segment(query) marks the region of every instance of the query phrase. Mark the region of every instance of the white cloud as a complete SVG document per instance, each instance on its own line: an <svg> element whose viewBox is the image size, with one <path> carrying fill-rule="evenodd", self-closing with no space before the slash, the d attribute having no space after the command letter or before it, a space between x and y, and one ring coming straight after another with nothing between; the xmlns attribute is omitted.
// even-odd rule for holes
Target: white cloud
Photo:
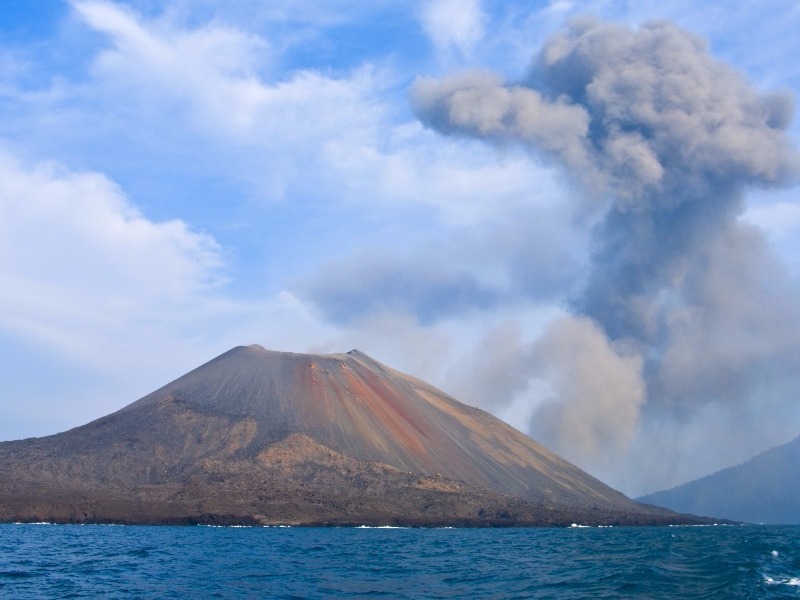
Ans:
<svg viewBox="0 0 800 600"><path fill-rule="evenodd" d="M329 77L315 71L303 70L285 75L279 81L270 81L265 75L269 61L269 44L262 38L211 22L190 30L164 16L159 20L146 20L132 12L111 3L91 1L74 4L88 26L110 37L113 46L98 54L93 65L94 84L104 98L104 111L132 115L140 122L197 132L209 141L210 160L217 168L253 184L263 195L281 199L289 188L310 190L318 186L326 165L326 147L335 140L347 140L347 145L357 145L373 135L383 116L376 96L382 85L381 74L369 67L357 69L344 78Z"/></svg>
<svg viewBox="0 0 800 600"><path fill-rule="evenodd" d="M483 10L481 0L435 0L423 3L420 15L420 20L424 30L432 41L441 51L457 50L468 55L472 49L485 35L485 23L487 18Z"/></svg>
<svg viewBox="0 0 800 600"><path fill-rule="evenodd" d="M263 39L236 29L212 23L193 30L182 29L165 18L158 21L145 21L136 14L120 6L100 1L75 2L74 7L90 27L109 36L113 42L113 49L107 49L98 56L94 64L95 75L120 91L134 94L140 102L165 106L190 106L193 110L190 117L198 122L236 133L251 126L258 109L269 100L269 93L259 82L257 75L269 62L269 48Z"/></svg>
<svg viewBox="0 0 800 600"><path fill-rule="evenodd" d="M190 30L165 16L152 21L108 2L89 1L75 4L87 25L108 36L112 44L98 55L93 63L94 89L101 98L103 114L118 114L142 125L174 132L176 126L208 141L208 166L222 175L242 181L262 199L321 198L365 207L413 204L435 206L445 218L463 223L480 219L502 202L506 207L528 203L535 188L540 202L557 193L552 172L533 167L520 152L509 151L498 160L498 151L469 141L444 139L420 126L406 110L397 109L408 101L402 86L408 77L386 66L364 64L336 77L311 70L289 71L276 80L268 71L270 44L262 38L212 22ZM462 8L476 20L480 9L476 3ZM485 202L490 193L493 203Z"/></svg>
<svg viewBox="0 0 800 600"><path fill-rule="evenodd" d="M191 231L186 224L178 220L156 223L142 216L115 184L97 173L74 173L48 162L26 167L8 153L1 153L0 164L0 328L84 359L102 361L107 348L102 340L112 341L117 333L134 334L137 324L150 326L153 321L179 320L187 311L200 310L205 296L222 283L220 249L211 236Z"/></svg>
<svg viewBox="0 0 800 600"><path fill-rule="evenodd" d="M357 68L345 78L329 77L312 70L300 70L272 81L268 76L271 52L269 44L264 38L212 22L193 28L187 28L165 16L158 20L147 20L121 6L99 1L87 1L74 4L88 26L108 36L113 45L97 55L93 65L95 81L109 97L147 118L178 118L191 128L214 136L217 141L226 141L244 145L249 149L299 148L310 142L320 143L345 133L358 135L373 126L380 109L375 95L383 84L380 73L369 67ZM113 111L116 107L109 102L108 108Z"/></svg>

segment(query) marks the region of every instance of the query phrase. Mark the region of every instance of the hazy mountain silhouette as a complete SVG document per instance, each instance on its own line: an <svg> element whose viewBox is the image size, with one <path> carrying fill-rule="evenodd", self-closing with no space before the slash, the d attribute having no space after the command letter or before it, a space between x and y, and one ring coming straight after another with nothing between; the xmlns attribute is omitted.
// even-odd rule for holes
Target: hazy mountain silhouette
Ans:
<svg viewBox="0 0 800 600"><path fill-rule="evenodd" d="M764 452L740 465L722 470L707 476L670 489L645 496L638 500L677 510L713 515L723 518L754 523L787 524L800 524L800 436L792 441Z"/></svg>
<svg viewBox="0 0 800 600"><path fill-rule="evenodd" d="M231 350L117 412L70 431L48 437L0 443L0 520L171 522L486 524L650 523L687 522L693 519L636 503L575 467L488 413L460 403L430 385L389 368L354 350L346 354L312 355L268 351L257 345Z"/></svg>

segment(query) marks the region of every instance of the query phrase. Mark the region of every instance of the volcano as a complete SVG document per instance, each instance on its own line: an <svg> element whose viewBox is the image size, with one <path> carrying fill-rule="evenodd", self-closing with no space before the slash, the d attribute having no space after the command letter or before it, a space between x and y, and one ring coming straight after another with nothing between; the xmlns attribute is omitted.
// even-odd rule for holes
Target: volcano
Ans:
<svg viewBox="0 0 800 600"><path fill-rule="evenodd" d="M465 405L424 382L390 368L355 350L344 354L319 355L276 352L254 345L234 348L119 411L82 426L53 436L0 443L0 521L161 523L485 525L650 524L700 522L704 520L633 502L485 411Z"/></svg>

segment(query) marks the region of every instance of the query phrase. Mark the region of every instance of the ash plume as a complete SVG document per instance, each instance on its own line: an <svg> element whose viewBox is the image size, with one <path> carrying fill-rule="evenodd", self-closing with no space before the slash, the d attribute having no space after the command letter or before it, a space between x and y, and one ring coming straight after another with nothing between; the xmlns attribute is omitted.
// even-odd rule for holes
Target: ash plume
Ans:
<svg viewBox="0 0 800 600"><path fill-rule="evenodd" d="M785 132L792 118L792 98L778 94L762 94L736 70L714 59L703 40L667 22L650 22L637 30L584 17L547 42L522 81L509 83L493 73L473 72L440 79L418 79L411 97L420 120L445 134L475 137L499 144L519 144L563 170L580 190L576 210L595 215L589 271L581 294L568 300L571 323L558 322L527 352L527 377L550 379L555 396L540 403L531 420L531 432L583 466L622 453L637 432L655 429L647 419L676 423L663 438L679 445L681 425L708 416L707 407L742 415L742 428L758 407L775 412L789 410L785 384L800 373L800 354L794 348L800 329L800 294L769 250L763 232L740 221L747 188L786 185L798 174L798 156ZM575 355L584 344L604 359Z"/></svg>

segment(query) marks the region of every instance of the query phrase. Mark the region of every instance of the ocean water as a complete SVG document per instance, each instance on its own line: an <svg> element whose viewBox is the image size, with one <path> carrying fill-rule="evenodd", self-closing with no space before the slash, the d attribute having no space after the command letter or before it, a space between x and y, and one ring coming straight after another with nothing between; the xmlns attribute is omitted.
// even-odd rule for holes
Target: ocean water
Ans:
<svg viewBox="0 0 800 600"><path fill-rule="evenodd" d="M508 529L278 528L147 527L0 524L0 598L543 598L800 598L800 527L756 526L627 528Z"/></svg>

